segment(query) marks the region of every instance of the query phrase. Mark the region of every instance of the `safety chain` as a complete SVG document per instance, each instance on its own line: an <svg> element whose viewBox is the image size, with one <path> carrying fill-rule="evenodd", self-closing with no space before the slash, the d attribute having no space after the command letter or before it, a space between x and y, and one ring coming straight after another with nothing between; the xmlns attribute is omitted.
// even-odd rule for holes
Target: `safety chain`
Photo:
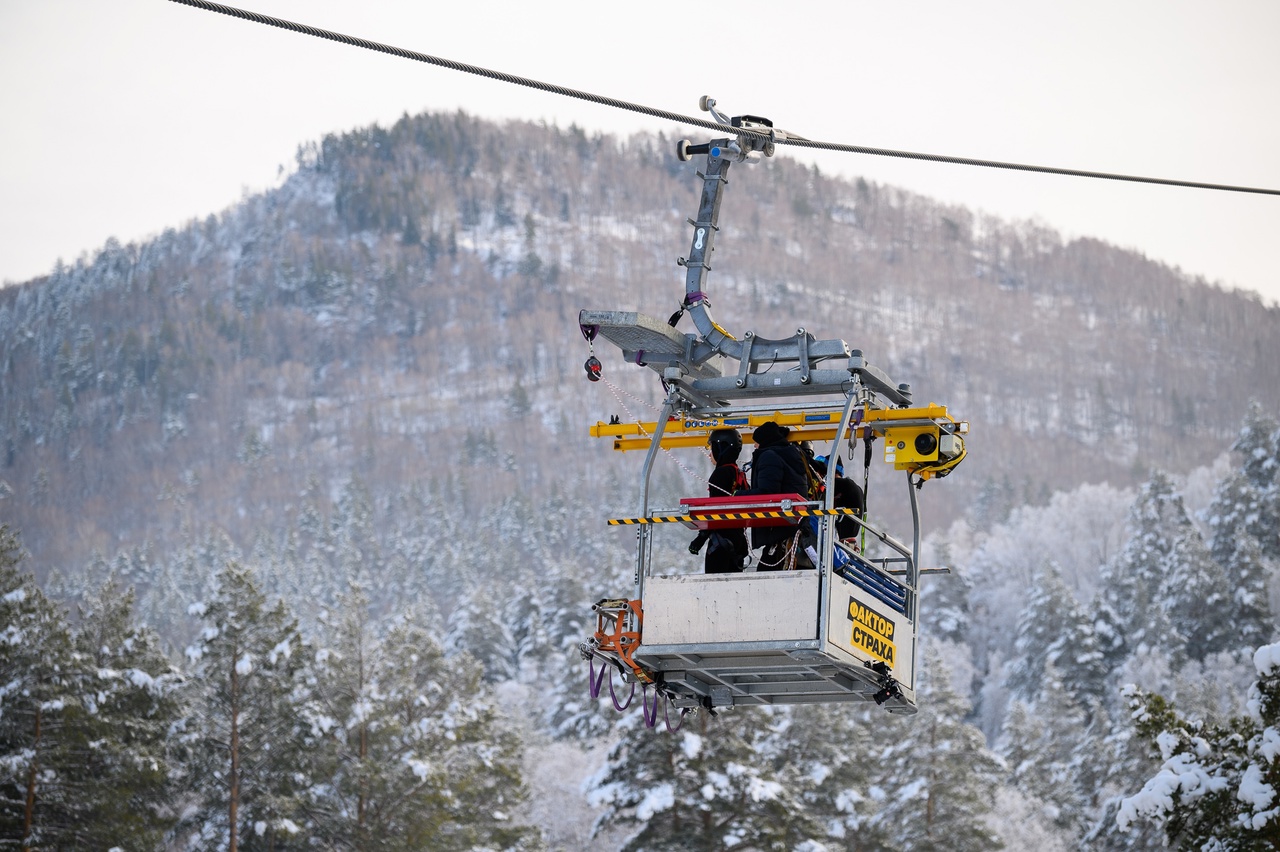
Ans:
<svg viewBox="0 0 1280 852"><path fill-rule="evenodd" d="M635 422L642 436L648 438L653 438L644 428L642 421L633 414L622 397L624 393L641 403L651 408L656 408L650 403L623 390L607 379L601 379L610 390L627 418ZM697 474L684 464L669 448L663 447L663 451L688 477L705 485L709 484L709 478Z"/></svg>

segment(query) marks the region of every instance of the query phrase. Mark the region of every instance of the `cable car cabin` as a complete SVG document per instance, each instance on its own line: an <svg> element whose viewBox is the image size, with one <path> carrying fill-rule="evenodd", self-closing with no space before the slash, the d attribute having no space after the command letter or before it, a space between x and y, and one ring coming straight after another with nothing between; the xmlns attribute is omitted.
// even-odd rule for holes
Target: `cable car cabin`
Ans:
<svg viewBox="0 0 1280 852"><path fill-rule="evenodd" d="M939 446L962 445L963 425L952 420L943 408L874 408L874 394L854 380L843 406L785 404L768 408L727 406L713 413L703 409L646 424L597 423L591 434L612 439L616 450L648 449L643 477L645 492L657 449L704 446L711 431L728 427L750 431L767 420L793 426L789 440L825 443L829 458L848 457L855 440L885 439L886 459L909 474L907 492L916 522L911 546L834 504L836 465L830 466L824 503L809 502L800 493L681 499L679 508L644 511L637 517L610 519L610 525L636 527L638 543L634 597L597 603L597 634L582 646L585 655L607 662L628 681L654 685L676 708L792 703L874 701L895 713L915 713L915 694L919 529L915 483L939 462L937 454L920 461L912 435L929 434ZM706 530L808 523L817 520L816 569L722 574L653 574L653 537L663 524ZM856 543L838 540L835 521L854 516L862 545L875 544L881 556L865 557Z"/></svg>
<svg viewBox="0 0 1280 852"><path fill-rule="evenodd" d="M603 367L593 351L597 339L616 344L626 361L653 369L667 393L657 420L650 423L599 423L590 430L620 451L645 450L637 515L609 520L611 525L636 527L637 547L632 596L598 601L596 633L580 646L585 658L645 689L647 722L649 691L675 708L798 703L874 701L894 713L914 713L918 616L920 521L916 490L924 480L944 476L964 459L967 424L954 420L942 405L912 407L910 386L895 383L843 340L819 340L801 328L791 338L766 339L749 332L737 339L714 321L704 288L718 227L720 196L730 164L773 152L766 120L748 117L725 119L705 97L702 106L739 135L698 146L679 142L680 159L705 152L702 195L689 256L678 261L686 271L686 294L678 312L666 322L634 312L584 310L578 320L591 351L585 367L590 381L600 381ZM834 506L836 463L828 466L824 500L811 502L798 493L711 498L691 495L674 508L652 509L649 494L651 474L660 451L705 447L712 430L734 429L745 437L768 420L790 429L789 442L809 441L817 454L850 462L859 438L869 467L873 440L883 441L885 462L904 472L914 523L909 545L856 515L857 543L838 540L836 520L854 513ZM653 573L653 536L666 525L709 530L813 523L812 569L727 574ZM675 327L687 311L697 332L681 333ZM593 677L593 696L601 682Z"/></svg>

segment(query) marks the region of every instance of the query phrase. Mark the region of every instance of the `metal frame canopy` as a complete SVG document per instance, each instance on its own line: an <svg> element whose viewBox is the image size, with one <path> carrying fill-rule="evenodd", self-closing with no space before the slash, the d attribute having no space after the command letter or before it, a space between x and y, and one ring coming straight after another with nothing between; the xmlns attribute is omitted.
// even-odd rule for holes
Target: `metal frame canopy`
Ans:
<svg viewBox="0 0 1280 852"><path fill-rule="evenodd" d="M580 646L583 656L621 674L624 681L643 684L678 709L792 703L875 701L894 713L914 713L919 580L920 518L916 491L925 479L947 475L964 457L965 423L954 420L942 405L912 407L910 385L896 383L841 339L819 340L801 327L792 338L766 339L747 331L739 340L715 322L705 288L727 173L731 165L773 155L774 141L788 136L762 117L724 117L705 96L699 105L724 126L744 132L697 146L683 140L676 147L681 160L704 154L701 197L689 254L678 261L686 271L686 293L679 312L667 322L629 311L582 310L579 327L593 348L586 371L593 382L601 377L593 343L599 338L617 345L626 360L658 372L668 393L654 423L596 423L592 436L613 439L615 450L645 450L638 515L609 522L638 527L633 597L597 602L597 632ZM835 521L850 511L834 508L836 464L828 465L825 503L798 502L795 495L758 495L755 500L688 501L678 510L650 510L650 478L658 450L705 445L711 431L728 427L748 432L770 419L792 429L789 440L826 443L829 459L850 458L857 438L869 442L884 440L884 461L905 472L914 525L910 545L856 516L862 540L877 539L880 556L870 558L837 538ZM762 573L653 575L653 531L665 523L703 529L709 521L737 526L818 521L816 570ZM690 313L697 333L682 333L674 327L684 312Z"/></svg>

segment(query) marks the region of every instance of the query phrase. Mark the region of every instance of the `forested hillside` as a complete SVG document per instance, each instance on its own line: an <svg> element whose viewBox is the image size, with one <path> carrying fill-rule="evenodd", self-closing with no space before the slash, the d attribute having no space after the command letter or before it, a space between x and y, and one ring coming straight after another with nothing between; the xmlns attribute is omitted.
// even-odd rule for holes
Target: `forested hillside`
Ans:
<svg viewBox="0 0 1280 852"><path fill-rule="evenodd" d="M574 324L579 308L635 309L666 318L684 296L676 256L686 253L697 193L694 165L676 162L669 138L614 139L524 124L496 126L461 115L426 115L326 139L299 151L299 171L281 188L140 245L109 244L94 257L0 294L0 427L7 512L40 564L76 564L96 553L164 546L187 531L216 526L241 544L294 518L311 481L326 498L353 476L378 495L452 478L469 498L489 503L513 492L539 498L555 485L585 501L633 498L604 489L610 474L628 469L584 436L587 424L626 412L605 388L580 381L585 349ZM830 178L780 158L733 172L708 291L724 327L783 337L802 325L821 337L842 337L926 401L940 401L973 424L971 457L939 500L926 488L926 517L947 521L956 507L994 489L1015 505L1085 481L1133 485L1152 468L1186 471L1223 453L1251 396L1273 409L1280 402L1273 367L1280 312L1091 239L1067 243L1039 225L997 222L888 187ZM651 402L662 392L644 371L610 362L605 377ZM627 399L638 418L654 411Z"/></svg>
<svg viewBox="0 0 1280 852"><path fill-rule="evenodd" d="M638 310L663 319L679 306L698 178L663 134L623 140L519 122L498 126L462 114L418 116L305 144L285 185L139 245L118 245L0 294L1 683L0 712L3 839L42 837L47 846L223 848L237 825L245 848L384 843L389 848L553 847L700 848L1157 848L1165 836L1254 838L1277 830L1264 793L1278 708L1262 700L1280 683L1270 652L1280 610L1279 311L1096 240L1066 241L1038 224L1001 222L890 187L825 175L781 157L731 172L708 293L726 329L843 338L916 394L970 422L969 456L953 475L923 489L927 563L952 567L924 587L921 715L905 720L848 708L740 710L688 718L679 733L656 732L588 697L576 645L592 628L590 602L629 589L632 537L604 526L606 513L633 511L639 462L586 435L597 419L652 419L662 391L651 373L603 352L605 382L586 381L579 308ZM704 492L709 464L696 453L658 465L658 501ZM1205 791L1162 798L1193 763L1216 794L1248 779L1251 797L1212 800L1223 826L1193 810ZM870 510L891 525L904 519L902 483L877 471ZM125 794L145 818L115 834L104 818ZM667 537L658 558L694 570L683 541ZM99 763L93 784L78 776L88 742ZM232 718L245 761L229 762ZM411 820L389 803L415 801Z"/></svg>

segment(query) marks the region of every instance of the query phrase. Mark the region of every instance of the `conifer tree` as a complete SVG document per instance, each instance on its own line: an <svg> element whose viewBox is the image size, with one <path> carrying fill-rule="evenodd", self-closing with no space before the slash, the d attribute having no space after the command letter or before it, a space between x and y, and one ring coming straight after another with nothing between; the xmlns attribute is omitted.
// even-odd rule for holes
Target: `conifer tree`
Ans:
<svg viewBox="0 0 1280 852"><path fill-rule="evenodd" d="M78 790L80 836L85 848L153 848L173 822L173 798L176 791L169 751L171 731L184 709L181 676L161 649L159 637L152 630L137 626L133 620L133 591L124 591L113 577L83 604L74 637L81 673L81 704L85 709L78 737L77 769L82 779Z"/></svg>
<svg viewBox="0 0 1280 852"><path fill-rule="evenodd" d="M251 569L229 562L218 577L218 588L210 602L193 604L191 610L207 624L196 643L186 650L192 664L191 677L197 691L195 711L182 737L189 754L189 784L201 802L184 821L182 835L190 848L240 850L301 848L306 845L306 823L302 806L310 790L314 750L308 748L299 708L305 698L302 681L303 645L294 620L282 600L271 607L257 585Z"/></svg>
<svg viewBox="0 0 1280 852"><path fill-rule="evenodd" d="M529 829L514 824L510 816L525 794L520 774L520 746L513 729L502 721L482 686L478 666L468 657L449 658L413 612L396 619L385 637L378 636L371 621L367 596L357 587L339 603L327 644L316 653L314 696L305 711L311 732L323 755L317 770L322 786L309 805L320 842L334 849L432 849L515 848L535 839Z"/></svg>
<svg viewBox="0 0 1280 852"><path fill-rule="evenodd" d="M331 538L336 571L335 582L338 590L353 582L363 584L369 583L373 572L382 562L380 548L374 529L374 516L373 500L366 485L358 479L353 479L344 488L331 521Z"/></svg>
<svg viewBox="0 0 1280 852"><path fill-rule="evenodd" d="M76 667L66 616L43 595L31 576L19 570L24 556L18 536L5 525L0 525L0 839L12 849L67 848L74 847L74 763L72 755L78 717L84 713L78 702Z"/></svg>
<svg viewBox="0 0 1280 852"><path fill-rule="evenodd" d="M1280 422L1265 412L1258 400L1250 403L1236 441L1231 448L1243 456L1243 471L1253 485L1261 491L1272 486L1280 475L1280 460L1277 443L1280 431Z"/></svg>
<svg viewBox="0 0 1280 852"><path fill-rule="evenodd" d="M1207 521L1211 532L1210 551L1213 558L1223 569L1228 597L1226 623L1234 628L1234 640L1240 647L1255 647L1265 642L1270 632L1270 609L1268 597L1269 570L1264 562L1261 544L1249 525L1262 514L1262 500L1256 489L1242 470L1227 476L1217 487L1207 513Z"/></svg>
<svg viewBox="0 0 1280 852"><path fill-rule="evenodd" d="M1189 522L1176 540L1166 562L1168 569L1161 587L1164 597L1162 604L1167 610L1173 630L1181 640L1182 648L1187 656L1197 661L1231 647L1236 629L1223 615L1231 612L1230 597L1224 568L1213 559L1198 530Z"/></svg>
<svg viewBox="0 0 1280 852"><path fill-rule="evenodd" d="M1237 440L1231 448L1243 457L1242 471L1258 495L1258 512L1249 518L1248 529L1259 541L1264 556L1280 560L1280 426L1274 418L1266 414L1258 402L1254 401L1249 406Z"/></svg>
<svg viewBox="0 0 1280 852"><path fill-rule="evenodd" d="M1167 474L1156 473L1142 489L1131 509L1129 523L1131 537L1122 552L1102 570L1103 589L1098 603L1100 640L1108 663L1113 668L1142 645L1176 658L1184 654L1202 655L1220 650L1226 640L1221 621L1221 605L1214 609L1205 598L1212 597L1215 604L1224 593L1225 580L1209 558L1199 532L1193 525L1181 498Z"/></svg>
<svg viewBox="0 0 1280 852"><path fill-rule="evenodd" d="M507 602L506 596L495 596L492 584L476 577L469 583L458 604L449 616L445 647L451 654L467 653L481 663L485 679L490 683L513 679L516 675L519 663L518 659L517 640L512 631L512 625L504 616L504 606Z"/></svg>
<svg viewBox="0 0 1280 852"><path fill-rule="evenodd" d="M822 836L824 830L804 812L795 795L759 748L769 717L764 711L736 707L713 718L703 712L687 717L678 732L667 732L661 718L653 731L645 726L642 713L632 712L620 718L621 738L611 751L605 766L584 784L590 803L604 808L596 823L596 830L619 823L636 827L623 848L629 852L648 850L756 848L793 848Z"/></svg>
<svg viewBox="0 0 1280 852"><path fill-rule="evenodd" d="M1014 647L1015 655L1007 681L1009 688L1024 700L1033 700L1042 688L1045 666L1055 666L1067 694L1080 707L1086 706L1090 700L1101 696L1105 669L1091 620L1062 580L1060 569L1051 562L1038 573L1025 608L1019 616Z"/></svg>
<svg viewBox="0 0 1280 852"><path fill-rule="evenodd" d="M926 649L918 697L919 713L909 717L882 717L878 732L889 744L872 760L877 770L872 784L884 791L883 805L871 822L873 827L887 837L890 847L941 852L964 852L1002 848L1002 843L985 821L993 805L994 795L1006 770L1001 759L987 748L982 732L962 720L970 709L969 702L952 690L942 657L936 650Z"/></svg>
<svg viewBox="0 0 1280 852"><path fill-rule="evenodd" d="M1089 817L1095 791L1090 770L1092 763L1106 760L1088 724L1088 714L1068 691L1051 661L1044 668L1041 687L1031 704L1016 699L1011 705L1000 740L1000 752L1006 761L1009 783L1025 794L1041 801L1056 825L1080 836L1091 821Z"/></svg>
<svg viewBox="0 0 1280 852"><path fill-rule="evenodd" d="M859 709L847 704L815 704L778 708L767 751L776 770L788 789L793 791L802 806L824 831L820 838L822 849L858 852L886 848L887 838L874 821L882 802L872 789L872 757L878 721L882 712L879 708Z"/></svg>
<svg viewBox="0 0 1280 852"><path fill-rule="evenodd" d="M49 602L28 576L19 574L17 538L0 526L0 710L0 843L23 848L154 848L170 823L172 785L167 750L170 727L178 716L177 676L152 632L132 624L132 596L110 580L97 595L89 594L76 631L69 630L65 613Z"/></svg>
<svg viewBox="0 0 1280 852"><path fill-rule="evenodd" d="M1168 848L1164 832L1154 824L1131 824L1122 828L1116 820L1125 798L1135 789L1136 779L1149 778L1159 767L1159 761L1149 742L1139 732L1127 699L1133 687L1127 686L1122 690L1123 704L1113 709L1105 705L1097 708L1092 729L1099 735L1102 758L1093 760L1084 766L1087 776L1086 782L1093 791L1092 823L1081 842L1081 848L1103 852L1129 852L1133 850L1164 850Z"/></svg>
<svg viewBox="0 0 1280 852"><path fill-rule="evenodd" d="M1124 830L1145 822L1162 828L1169 842L1185 848L1221 850L1225 852L1280 847L1280 812L1276 800L1280 784L1280 763L1276 759L1276 745L1280 740L1280 644L1260 647L1253 656L1258 678L1250 690L1249 714L1223 723L1206 723L1185 718L1174 705L1160 695L1134 690L1130 695L1131 710L1145 741L1158 748L1163 765L1140 791L1124 799L1117 815L1117 825Z"/></svg>

